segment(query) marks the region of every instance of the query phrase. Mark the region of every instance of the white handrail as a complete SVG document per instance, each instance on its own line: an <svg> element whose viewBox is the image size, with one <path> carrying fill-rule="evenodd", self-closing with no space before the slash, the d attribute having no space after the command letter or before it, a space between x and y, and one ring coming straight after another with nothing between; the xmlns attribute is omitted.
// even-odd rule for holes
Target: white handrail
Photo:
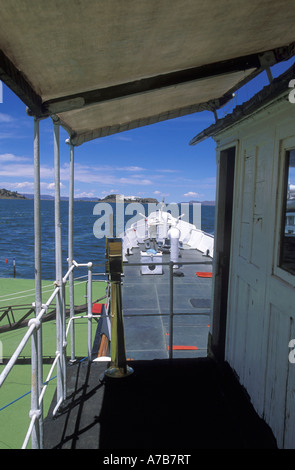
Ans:
<svg viewBox="0 0 295 470"><path fill-rule="evenodd" d="M47 311L48 307L57 294L60 288L56 287L54 291L46 303L42 308L39 314L34 320L35 321L28 324L29 327L26 333L20 342L18 346L0 375L0 388L7 377L22 351L26 345L32 334L34 330L38 325L38 322L40 322L43 316Z"/></svg>
<svg viewBox="0 0 295 470"><path fill-rule="evenodd" d="M89 315L83 315L77 316L75 315L74 317L70 318L68 323L66 333L66 338L68 335L70 326L73 321L79 319L86 318L84 319L89 319ZM93 315L92 313L91 318L101 318L101 315Z"/></svg>
<svg viewBox="0 0 295 470"><path fill-rule="evenodd" d="M7 364L3 370L0 375L0 387L1 387L15 363L31 336L36 326L35 324L31 324L29 328L21 341L13 354Z"/></svg>
<svg viewBox="0 0 295 470"><path fill-rule="evenodd" d="M35 421L37 419L37 415L35 414L34 414L31 419L29 427L23 443L22 448L23 449L25 449L27 447L32 431L34 427Z"/></svg>
<svg viewBox="0 0 295 470"><path fill-rule="evenodd" d="M47 312L50 305L60 291L62 287L55 282L56 287L51 295L45 304L42 304L42 307L39 313L36 317L29 320L28 329L0 375L0 387L2 386L17 360L19 356L33 334L42 324L42 319L45 313ZM100 318L102 315L92 315L92 290L90 285L88 302L87 315L79 316L70 318L66 333L66 338L69 331L69 327L73 320L80 318L88 318L88 336L91 335L91 322L92 318ZM40 408L49 382L53 372L58 362L61 361L61 353L57 350L56 355L46 379L42 387L42 390L38 398L39 409ZM22 446L22 450L27 447L29 440L35 426L35 421L40 418L40 409L30 411L30 424ZM74 260L62 280L64 286L65 285L71 272L77 267L87 267L91 273L92 263L76 263ZM61 397L58 402L53 411L54 415L65 398ZM88 357L90 354L90 346L92 338L88 338ZM88 282L92 282L92 275L88 273ZM61 371L63 375L66 371Z"/></svg>
<svg viewBox="0 0 295 470"><path fill-rule="evenodd" d="M52 374L55 367L60 356L60 355L61 354L57 353L55 358L52 364L49 372L45 381L43 385L42 391L39 397L39 406L40 406L43 400L43 398Z"/></svg>

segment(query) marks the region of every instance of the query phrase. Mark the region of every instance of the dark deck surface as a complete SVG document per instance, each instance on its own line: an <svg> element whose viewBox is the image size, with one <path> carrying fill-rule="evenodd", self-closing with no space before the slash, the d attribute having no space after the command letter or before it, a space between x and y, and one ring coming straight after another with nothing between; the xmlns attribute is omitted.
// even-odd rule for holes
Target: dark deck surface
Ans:
<svg viewBox="0 0 295 470"><path fill-rule="evenodd" d="M124 272L122 292L126 347L127 356L134 359L168 359L170 298L169 287L169 266L163 266L163 274L141 274L141 266L130 266L124 264ZM198 350L179 350L173 351L173 357L205 357L207 353L207 344L210 319L210 308L212 279L196 277L196 272L212 272L212 265L204 264L180 266L177 271L183 273L181 277L173 276L173 312L182 315L175 315L173 319L173 346L194 346ZM211 263L212 259L204 256L198 250L189 250L183 249L181 253L180 263L186 262ZM140 263L140 249L133 249L133 254L127 259L131 263ZM163 256L162 262L170 262L169 254ZM161 314L159 317L154 314Z"/></svg>
<svg viewBox="0 0 295 470"><path fill-rule="evenodd" d="M142 361L131 361L134 372L131 376L123 378L109 378L101 380L107 363L89 363L85 361L68 367L68 398L55 419L52 418L52 410L55 405L55 399L48 416L44 422L45 448L82 449L107 449L113 452L117 449L143 449L150 453L154 450L170 449L170 453L178 453L186 449L190 451L197 449L232 449L275 448L275 442L269 429L253 410L229 368L225 366L219 366L212 360L205 358L183 359Z"/></svg>

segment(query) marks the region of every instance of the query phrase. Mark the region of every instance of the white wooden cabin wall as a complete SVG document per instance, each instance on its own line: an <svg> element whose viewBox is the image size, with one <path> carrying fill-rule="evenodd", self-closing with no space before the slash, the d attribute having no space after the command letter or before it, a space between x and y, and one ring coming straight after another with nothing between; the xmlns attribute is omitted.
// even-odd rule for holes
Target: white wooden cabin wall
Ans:
<svg viewBox="0 0 295 470"><path fill-rule="evenodd" d="M236 161L230 277L228 303L225 358L237 374L241 383L245 387L258 414L263 417L272 429L279 447L295 448L295 365L289 362L289 341L295 337L295 278L278 267L278 250L280 235L280 230L282 195L283 164L286 145L295 148L295 107L285 100L265 110L218 136L218 147L224 149L227 142L238 141Z"/></svg>

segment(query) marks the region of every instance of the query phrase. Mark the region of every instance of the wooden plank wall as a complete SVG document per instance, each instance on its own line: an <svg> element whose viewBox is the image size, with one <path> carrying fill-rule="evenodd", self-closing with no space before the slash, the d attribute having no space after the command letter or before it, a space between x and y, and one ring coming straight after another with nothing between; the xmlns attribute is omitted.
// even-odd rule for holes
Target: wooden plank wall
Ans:
<svg viewBox="0 0 295 470"><path fill-rule="evenodd" d="M295 338L295 277L283 272L278 267L278 253L280 216L282 196L283 155L294 134L295 105L286 102L275 107L275 112L262 112L260 118L237 127L236 133L231 130L232 137L239 142L239 150L236 157L235 187L233 217L233 227L227 321L226 344L225 358L238 375L241 383L246 389L257 412L272 428L279 447L295 448L295 364L291 364L288 359L290 350L288 346L290 339Z"/></svg>

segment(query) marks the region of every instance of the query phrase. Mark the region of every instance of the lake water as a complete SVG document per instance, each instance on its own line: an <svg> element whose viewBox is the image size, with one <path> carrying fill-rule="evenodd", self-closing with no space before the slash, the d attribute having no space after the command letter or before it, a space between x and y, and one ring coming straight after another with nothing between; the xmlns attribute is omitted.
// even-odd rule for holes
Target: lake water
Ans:
<svg viewBox="0 0 295 470"><path fill-rule="evenodd" d="M34 279L34 205L33 200L10 200L0 199L0 277L13 277L13 260L15 260L17 278ZM93 233L93 226L99 216L92 213L97 202L75 201L74 206L74 259L79 263L85 263L91 260L95 265L95 272L104 272L105 239L97 239ZM54 227L54 200L41 200L41 224L42 262L41 267L43 280L55 280ZM63 273L67 272L68 216L68 201L61 201L62 242L63 254ZM214 234L214 220L215 206L202 206L201 221L201 229L209 233ZM190 220L192 223L192 205L190 211ZM148 213L148 205L143 205L146 210L146 216ZM115 219L115 204L112 204ZM125 216L125 223L131 216Z"/></svg>

